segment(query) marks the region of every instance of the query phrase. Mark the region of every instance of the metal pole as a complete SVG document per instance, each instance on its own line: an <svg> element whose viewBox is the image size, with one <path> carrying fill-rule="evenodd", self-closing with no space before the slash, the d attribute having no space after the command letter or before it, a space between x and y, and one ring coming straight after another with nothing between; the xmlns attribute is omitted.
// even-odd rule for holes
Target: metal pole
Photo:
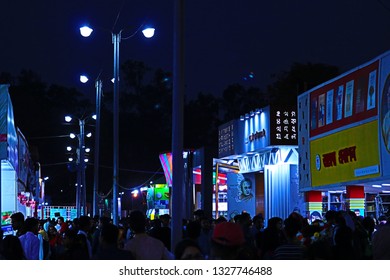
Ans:
<svg viewBox="0 0 390 280"><path fill-rule="evenodd" d="M79 147L77 150L77 159L76 163L77 169L77 177L76 196L76 205L77 217L80 217L81 209L80 201L81 197L80 198L81 192L81 173L80 154L80 140L79 143Z"/></svg>
<svg viewBox="0 0 390 280"><path fill-rule="evenodd" d="M97 201L98 197L99 171L99 161L100 139L100 110L101 106L102 86L102 81L100 80L96 80L95 84L96 90L96 120L95 139L94 162L94 176L93 199L93 216L98 215L98 205L97 207L98 202Z"/></svg>
<svg viewBox="0 0 390 280"><path fill-rule="evenodd" d="M113 223L118 226L118 187L119 165L119 111L119 46L121 39L121 31L117 34L112 33L112 42L114 45L114 85L113 108L113 169L113 212Z"/></svg>
<svg viewBox="0 0 390 280"><path fill-rule="evenodd" d="M182 233L184 213L184 205L186 200L184 180L183 179L184 164L183 155L183 121L184 87L184 0L175 0L174 23L174 48L173 71L173 100L172 123L172 170L173 174L172 191L172 226L171 241L172 247L173 249L182 238Z"/></svg>
<svg viewBox="0 0 390 280"><path fill-rule="evenodd" d="M85 169L85 148L84 139L85 135L84 128L85 122L82 118L82 120L79 120L80 132L80 137L79 141L80 145L79 150L80 148L80 157L81 181L80 192L81 192L80 196L80 200L81 206L83 210L83 215L86 215L86 190Z"/></svg>

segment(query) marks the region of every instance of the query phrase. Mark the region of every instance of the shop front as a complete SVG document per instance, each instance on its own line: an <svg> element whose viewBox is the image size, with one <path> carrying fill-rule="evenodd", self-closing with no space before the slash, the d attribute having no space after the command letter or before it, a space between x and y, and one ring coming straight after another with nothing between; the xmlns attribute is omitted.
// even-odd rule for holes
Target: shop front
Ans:
<svg viewBox="0 0 390 280"><path fill-rule="evenodd" d="M25 216L36 217L35 176L35 168L32 163L29 152L27 142L22 133L16 126L15 128L12 102L8 90L9 85L0 85L0 158L1 162L0 179L0 198L1 226L6 235L12 233L11 220L11 215L16 212L22 212Z"/></svg>
<svg viewBox="0 0 390 280"><path fill-rule="evenodd" d="M267 222L269 218L277 216L285 219L292 211L300 211L300 203L302 199L298 189L298 172L297 129L297 110L293 107L278 107L268 106L251 112L242 116L239 120L234 120L219 127L219 160L237 162L237 169L233 172L227 172L227 218L232 218L243 211L247 212L252 216L261 213Z"/></svg>
<svg viewBox="0 0 390 280"><path fill-rule="evenodd" d="M386 213L390 205L390 149L388 149L389 127L386 115L389 111L390 85L390 53L386 53L374 59L310 90L298 96L299 142L299 152L300 156L299 169L299 189L305 193L306 210L308 215L319 212L322 216L327 210L350 210L361 216L370 216L377 217Z"/></svg>

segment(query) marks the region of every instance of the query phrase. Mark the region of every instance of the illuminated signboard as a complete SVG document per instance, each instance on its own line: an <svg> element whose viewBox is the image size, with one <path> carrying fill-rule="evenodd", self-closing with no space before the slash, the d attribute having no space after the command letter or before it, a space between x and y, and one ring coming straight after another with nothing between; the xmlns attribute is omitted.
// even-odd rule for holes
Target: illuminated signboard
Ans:
<svg viewBox="0 0 390 280"><path fill-rule="evenodd" d="M317 89L313 90L310 94L310 137L311 137L360 121L364 120L377 115L378 110L377 106L378 94L378 76L379 60L357 70L347 74L340 78Z"/></svg>
<svg viewBox="0 0 390 280"><path fill-rule="evenodd" d="M312 186L320 186L366 179L380 176L380 163L378 151L378 120L348 129L311 141L310 145Z"/></svg>
<svg viewBox="0 0 390 280"><path fill-rule="evenodd" d="M236 128L235 121L231 121L221 126L220 125L218 132L218 152L219 158L220 158L234 154L235 144L234 137L235 139L235 130Z"/></svg>
<svg viewBox="0 0 390 280"><path fill-rule="evenodd" d="M293 106L291 107L271 107L270 114L270 126L271 130L270 143L272 145L298 145L298 140L297 108Z"/></svg>

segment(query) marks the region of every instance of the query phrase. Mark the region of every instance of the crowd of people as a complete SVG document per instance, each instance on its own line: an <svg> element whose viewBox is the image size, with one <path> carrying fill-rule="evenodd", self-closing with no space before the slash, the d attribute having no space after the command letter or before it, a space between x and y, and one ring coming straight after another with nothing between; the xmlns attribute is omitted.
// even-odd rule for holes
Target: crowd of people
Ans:
<svg viewBox="0 0 390 280"><path fill-rule="evenodd" d="M140 210L134 210L126 217L121 219L118 225L114 225L110 218L104 216L98 217L81 216L70 221L66 221L60 216L52 219L40 220L30 217L25 218L19 211L11 216L13 235L0 236L0 259L11 260L154 260L162 259L171 260L187 259L204 260L223 260L227 259L236 260L357 260L390 260L390 218L380 217L377 222L373 217L361 217L350 211L337 211L329 210L322 219L308 220L295 211L286 218L275 217L268 219L266 228L262 214L258 214L252 217L248 212L242 212L230 220L223 217L212 219L206 216L203 210L196 210L192 219L183 221L183 238L175 244L171 244L170 216L166 214L150 221Z"/></svg>

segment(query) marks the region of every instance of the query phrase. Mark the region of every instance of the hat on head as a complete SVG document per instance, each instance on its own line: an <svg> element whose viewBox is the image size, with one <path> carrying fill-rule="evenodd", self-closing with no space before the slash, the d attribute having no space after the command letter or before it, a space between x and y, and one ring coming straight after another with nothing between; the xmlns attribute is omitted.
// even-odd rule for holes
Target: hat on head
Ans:
<svg viewBox="0 0 390 280"><path fill-rule="evenodd" d="M244 234L242 229L240 225L230 222L223 222L216 225L213 232L212 240L219 244L226 246L237 246L242 245L245 241Z"/></svg>

